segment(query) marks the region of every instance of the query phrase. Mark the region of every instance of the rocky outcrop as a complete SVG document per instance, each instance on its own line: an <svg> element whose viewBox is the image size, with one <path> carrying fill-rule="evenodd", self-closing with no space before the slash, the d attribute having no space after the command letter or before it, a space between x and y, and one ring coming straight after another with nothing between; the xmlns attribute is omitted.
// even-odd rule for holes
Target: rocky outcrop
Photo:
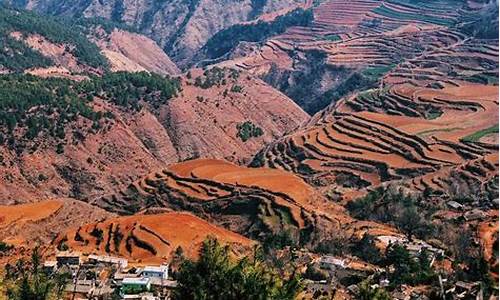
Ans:
<svg viewBox="0 0 500 300"><path fill-rule="evenodd" d="M160 74L169 75L177 74L181 71L178 68L158 45L152 40L143 35L137 34L122 30L113 30L110 34L106 34L97 42L109 62L112 71L126 71L131 72L144 71L148 71Z"/></svg>

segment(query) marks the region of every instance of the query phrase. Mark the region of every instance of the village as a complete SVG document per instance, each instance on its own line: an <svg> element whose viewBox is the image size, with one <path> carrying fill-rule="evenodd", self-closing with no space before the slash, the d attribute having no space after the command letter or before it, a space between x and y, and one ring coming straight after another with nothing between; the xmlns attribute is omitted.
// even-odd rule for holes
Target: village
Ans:
<svg viewBox="0 0 500 300"><path fill-rule="evenodd" d="M65 288L66 295L72 299L122 299L161 300L171 299L172 292L178 285L168 263L137 265L124 258L112 256L80 253L75 251L60 251L55 254L55 259L43 261L43 269L47 275L60 274L69 274L70 278ZM346 256L320 255L303 248L299 249L287 248L293 258L293 263L302 274L305 294L310 295L306 299L333 299L341 291L355 300L360 293L360 282L369 280L371 289L388 288L391 283L387 275L391 270L365 262L354 256ZM428 255L429 268L441 261L447 259L444 250L440 249L422 241L411 241L401 237L387 236L379 236L378 242L388 245L394 244L403 245L414 260L424 252ZM447 282L447 278L439 277L439 284L442 294L446 295L446 299L481 299L482 289L480 282ZM403 300L425 300L430 299L423 292L406 285L401 285L391 293L392 299Z"/></svg>
<svg viewBox="0 0 500 300"><path fill-rule="evenodd" d="M153 265L147 265L140 267L136 267L130 266L127 259L117 257L101 255L84 255L80 252L62 251L57 253L54 260L46 260L43 265L44 272L48 274L61 273L71 274L71 279L64 289L66 293L72 295L72 299L138 299L145 300L170 299L171 290L176 287L177 282L173 280L169 279L169 264Z"/></svg>

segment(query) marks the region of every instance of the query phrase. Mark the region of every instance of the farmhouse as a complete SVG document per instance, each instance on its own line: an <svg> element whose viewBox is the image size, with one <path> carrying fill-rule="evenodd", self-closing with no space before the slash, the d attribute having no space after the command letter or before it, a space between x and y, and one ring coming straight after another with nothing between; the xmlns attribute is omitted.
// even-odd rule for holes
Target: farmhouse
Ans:
<svg viewBox="0 0 500 300"><path fill-rule="evenodd" d="M449 207L455 210L461 210L463 207L463 205L455 201L448 201L447 204Z"/></svg>
<svg viewBox="0 0 500 300"><path fill-rule="evenodd" d="M147 266L142 270L141 275L143 277L149 278L153 278L168 279L168 264L164 264L166 265L154 266Z"/></svg>
<svg viewBox="0 0 500 300"><path fill-rule="evenodd" d="M485 213L482 211L478 209L474 209L470 211L465 212L463 216L466 221L468 221L481 220L485 218Z"/></svg>
<svg viewBox="0 0 500 300"><path fill-rule="evenodd" d="M336 257L330 256L322 256L319 261L321 269L325 269L330 270L343 269L346 267L346 263L344 259L334 258Z"/></svg>
<svg viewBox="0 0 500 300"><path fill-rule="evenodd" d="M43 271L48 274L50 274L54 272L57 268L57 261L53 261L52 260L48 261L45 261L43 264Z"/></svg>
<svg viewBox="0 0 500 300"><path fill-rule="evenodd" d="M89 255L87 260L91 263L99 263L109 265L115 265L123 269L127 267L128 265L128 260L123 258L109 256L95 255Z"/></svg>
<svg viewBox="0 0 500 300"><path fill-rule="evenodd" d="M66 265L69 266L76 266L80 265L81 261L81 254L78 252L74 252L64 251L56 254L57 267L61 267Z"/></svg>

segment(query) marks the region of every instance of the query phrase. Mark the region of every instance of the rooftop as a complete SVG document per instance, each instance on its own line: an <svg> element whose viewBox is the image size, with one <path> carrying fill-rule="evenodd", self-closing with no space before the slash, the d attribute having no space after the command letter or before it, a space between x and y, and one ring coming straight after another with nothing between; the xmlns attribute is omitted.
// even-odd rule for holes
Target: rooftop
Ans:
<svg viewBox="0 0 500 300"><path fill-rule="evenodd" d="M101 262L116 264L119 264L123 266L121 267L126 267L128 264L128 260L124 258L108 256L98 255L89 255L88 258L89 260L93 260Z"/></svg>
<svg viewBox="0 0 500 300"><path fill-rule="evenodd" d="M159 266L145 266L143 270L143 272L152 272L163 273L168 271L168 265L163 265Z"/></svg>
<svg viewBox="0 0 500 300"><path fill-rule="evenodd" d="M45 261L43 265L45 267L55 267L57 265L57 261Z"/></svg>
<svg viewBox="0 0 500 300"><path fill-rule="evenodd" d="M56 258L71 257L80 257L81 255L81 253L80 252L66 251L61 251L56 254Z"/></svg>
<svg viewBox="0 0 500 300"><path fill-rule="evenodd" d="M322 256L320 259L320 263L324 263L331 264L339 266L345 266L345 260L343 259L338 258L331 256Z"/></svg>
<svg viewBox="0 0 500 300"><path fill-rule="evenodd" d="M143 285L147 285L150 281L150 279L148 278L142 277L138 277L140 278L124 278L122 282L122 284L128 284Z"/></svg>

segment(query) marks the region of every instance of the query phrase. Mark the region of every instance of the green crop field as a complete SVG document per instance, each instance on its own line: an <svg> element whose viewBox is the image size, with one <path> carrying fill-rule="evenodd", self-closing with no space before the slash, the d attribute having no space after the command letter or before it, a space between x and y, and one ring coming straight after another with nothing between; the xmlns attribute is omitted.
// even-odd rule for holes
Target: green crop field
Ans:
<svg viewBox="0 0 500 300"><path fill-rule="evenodd" d="M493 126L476 132L463 138L462 141L471 142L476 142L480 140L483 137L490 134L495 133L499 133L499 125L497 122L497 124Z"/></svg>
<svg viewBox="0 0 500 300"><path fill-rule="evenodd" d="M416 20L431 23L438 25L449 26L453 25L455 22L451 19L443 18L422 14L411 13L399 12L382 5L372 10L373 12L386 17L402 20Z"/></svg>

